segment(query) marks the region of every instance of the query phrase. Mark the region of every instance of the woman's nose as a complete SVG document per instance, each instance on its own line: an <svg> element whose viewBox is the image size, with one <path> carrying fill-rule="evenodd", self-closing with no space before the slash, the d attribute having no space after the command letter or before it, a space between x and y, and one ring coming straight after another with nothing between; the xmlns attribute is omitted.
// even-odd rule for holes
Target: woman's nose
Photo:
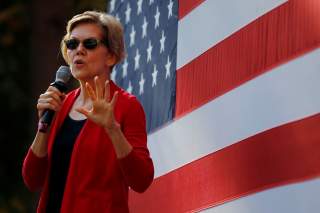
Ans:
<svg viewBox="0 0 320 213"><path fill-rule="evenodd" d="M76 49L76 54L84 54L86 50L82 43L83 42L80 42Z"/></svg>

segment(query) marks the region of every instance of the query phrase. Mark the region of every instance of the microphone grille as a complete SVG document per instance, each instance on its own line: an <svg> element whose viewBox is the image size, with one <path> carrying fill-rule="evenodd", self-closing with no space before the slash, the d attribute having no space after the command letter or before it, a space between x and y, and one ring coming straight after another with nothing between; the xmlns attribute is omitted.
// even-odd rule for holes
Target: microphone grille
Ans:
<svg viewBox="0 0 320 213"><path fill-rule="evenodd" d="M56 73L56 81L60 81L66 83L70 80L71 76L70 68L67 66L60 66Z"/></svg>

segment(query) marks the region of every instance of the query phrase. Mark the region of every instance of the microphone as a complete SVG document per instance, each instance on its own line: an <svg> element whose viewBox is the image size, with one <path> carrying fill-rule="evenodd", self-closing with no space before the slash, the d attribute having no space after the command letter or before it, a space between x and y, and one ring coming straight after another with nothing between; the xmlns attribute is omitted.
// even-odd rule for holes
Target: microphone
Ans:
<svg viewBox="0 0 320 213"><path fill-rule="evenodd" d="M56 88L61 92L65 92L67 91L67 87L66 83L68 82L71 77L71 75L70 68L67 66L60 66L56 73L56 77L54 82L49 85L52 86ZM38 125L38 131L45 133L46 133L48 128L50 125L54 115L55 111L51 110L52 109L48 109L44 111Z"/></svg>

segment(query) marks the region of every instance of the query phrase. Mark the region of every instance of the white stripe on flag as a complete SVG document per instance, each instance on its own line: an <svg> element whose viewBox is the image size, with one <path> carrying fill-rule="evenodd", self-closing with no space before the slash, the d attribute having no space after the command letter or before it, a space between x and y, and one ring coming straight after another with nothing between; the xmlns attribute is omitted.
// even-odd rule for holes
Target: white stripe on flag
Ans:
<svg viewBox="0 0 320 213"><path fill-rule="evenodd" d="M178 22L177 62L177 70L201 54L221 41L261 16L287 1L288 0L243 0L239 1L235 0L209 0L204 2Z"/></svg>
<svg viewBox="0 0 320 213"><path fill-rule="evenodd" d="M274 69L246 83L179 119L160 130L148 136L148 144L155 167L155 176L158 177L206 155L221 149L239 141L274 127L307 117L316 114L320 112L320 101L319 96L320 86L319 82L320 76L320 48L312 52Z"/></svg>
<svg viewBox="0 0 320 213"><path fill-rule="evenodd" d="M294 184L283 186L271 189L258 193L235 200L221 205L216 207L201 211L203 213L231 213L235 212L240 213L304 213L315 213L319 212L320 206L319 198L320 196L320 179L315 179L315 180L303 182L303 183Z"/></svg>

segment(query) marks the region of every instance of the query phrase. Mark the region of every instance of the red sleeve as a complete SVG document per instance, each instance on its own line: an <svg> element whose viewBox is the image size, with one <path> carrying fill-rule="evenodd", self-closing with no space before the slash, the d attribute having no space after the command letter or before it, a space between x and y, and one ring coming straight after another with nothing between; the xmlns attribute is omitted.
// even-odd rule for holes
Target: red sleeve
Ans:
<svg viewBox="0 0 320 213"><path fill-rule="evenodd" d="M28 188L32 191L35 191L39 189L43 186L45 179L47 171L48 163L48 157L46 156L41 158L36 156L30 148L24 160L22 170L22 174L24 182Z"/></svg>
<svg viewBox="0 0 320 213"><path fill-rule="evenodd" d="M125 158L119 160L123 173L128 185L136 192L143 192L149 187L153 180L154 174L154 169L152 159L150 158L149 151L147 147L147 141L146 126L145 115L142 107L138 101L134 98L132 98L129 106L129 110L124 119L122 125L122 129L125 136L129 143L132 145L133 149Z"/></svg>

